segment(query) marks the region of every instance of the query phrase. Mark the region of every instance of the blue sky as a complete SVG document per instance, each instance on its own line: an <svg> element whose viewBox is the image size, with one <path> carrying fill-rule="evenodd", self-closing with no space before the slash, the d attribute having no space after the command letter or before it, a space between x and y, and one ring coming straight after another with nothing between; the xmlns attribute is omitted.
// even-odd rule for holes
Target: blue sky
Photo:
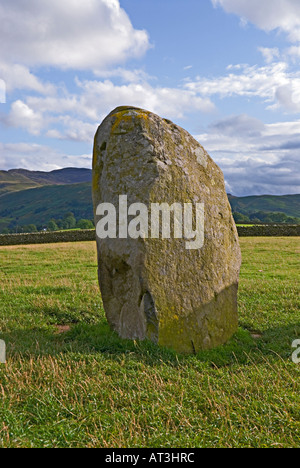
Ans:
<svg viewBox="0 0 300 468"><path fill-rule="evenodd" d="M299 193L300 119L300 0L181 0L63 0L13 0L0 0L1 40L0 68L0 169L22 168L46 171L63 167L90 167L93 138L98 125L113 108L119 105L135 105L160 114L187 129L208 151L223 170L228 191L238 196L250 195Z"/></svg>

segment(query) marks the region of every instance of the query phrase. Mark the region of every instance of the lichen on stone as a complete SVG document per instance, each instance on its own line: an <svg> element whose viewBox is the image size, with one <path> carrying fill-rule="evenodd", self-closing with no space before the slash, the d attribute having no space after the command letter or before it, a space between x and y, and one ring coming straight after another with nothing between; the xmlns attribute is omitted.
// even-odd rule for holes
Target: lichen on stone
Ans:
<svg viewBox="0 0 300 468"><path fill-rule="evenodd" d="M188 251L185 246L185 239L141 239L98 239L99 279L105 312L110 325L122 338L137 339L150 339L162 346L166 346L180 352L191 353L217 346L227 341L237 329L237 293L241 256L237 232L228 201L222 172L203 148L188 132L169 121L145 110L132 107L120 107L111 112L100 126L95 138L93 165L93 196L95 211L99 203L109 202L117 207L120 195L128 195L128 203L143 203L150 209L152 203L181 203L205 203L205 240L203 248L195 251Z"/></svg>

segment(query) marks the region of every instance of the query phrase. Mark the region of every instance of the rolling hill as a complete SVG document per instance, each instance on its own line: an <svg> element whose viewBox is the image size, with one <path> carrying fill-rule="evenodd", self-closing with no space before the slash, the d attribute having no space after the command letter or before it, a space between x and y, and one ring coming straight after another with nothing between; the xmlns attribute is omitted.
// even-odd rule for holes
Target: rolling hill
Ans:
<svg viewBox="0 0 300 468"><path fill-rule="evenodd" d="M0 197L0 232L5 228L14 229L16 225L21 226L30 224L34 224L39 227L46 226L51 219L63 219L67 213L72 212L77 220L82 219L93 219L93 214L91 192L91 183L84 183L82 184L60 185L47 186L15 192L8 193Z"/></svg>
<svg viewBox="0 0 300 468"><path fill-rule="evenodd" d="M87 169L66 168L48 173L22 170L0 171L0 233L6 228L13 230L18 226L33 224L40 228L47 225L51 219L63 219L68 213L72 212L77 220L82 219L93 219L93 212L91 192L91 170ZM241 198L228 195L233 211L248 215L259 211L284 213L288 216L300 218L300 195L272 196L254 196Z"/></svg>
<svg viewBox="0 0 300 468"><path fill-rule="evenodd" d="M249 215L256 212L260 211L271 212L280 212L285 214L288 216L300 218L300 194L294 195L274 196L270 195L258 196L241 197L241 198L228 195L231 206L233 211L239 212L243 214Z"/></svg>
<svg viewBox="0 0 300 468"><path fill-rule="evenodd" d="M0 171L0 197L9 192L13 192L20 191L32 188L35 188L47 185L65 185L70 184L90 182L92 176L91 169L64 168L66 169L56 170L50 172L34 171L30 171L22 169L15 169L7 171Z"/></svg>

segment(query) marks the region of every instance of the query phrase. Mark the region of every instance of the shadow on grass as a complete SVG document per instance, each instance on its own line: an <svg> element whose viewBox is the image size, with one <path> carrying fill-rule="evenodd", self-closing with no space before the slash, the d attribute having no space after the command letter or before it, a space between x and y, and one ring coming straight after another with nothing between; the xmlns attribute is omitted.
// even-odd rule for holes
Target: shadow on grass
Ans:
<svg viewBox="0 0 300 468"><path fill-rule="evenodd" d="M72 293L72 289L71 287L67 287L61 286L62 287L45 286L37 287L27 286L23 286L18 288L18 291L23 294L27 294L39 296L41 295L48 296L64 294L68 293Z"/></svg>
<svg viewBox="0 0 300 468"><path fill-rule="evenodd" d="M149 365L167 364L175 366L189 362L205 363L210 366L217 367L224 367L239 364L258 363L271 356L276 359L289 359L292 353L291 343L300 336L300 323L267 330L259 339L255 339L249 331L241 328L228 343L213 350L203 351L191 356L186 356L158 346L148 340L142 341L132 341L120 339L117 334L111 331L105 320L95 325L79 323L71 325L71 329L65 333L58 334L54 326L49 326L45 328L19 329L11 333L3 333L0 338L6 341L7 347L7 358L22 354L22 358L31 357L52 356L63 355L78 359L93 356L97 359L99 355L118 360L125 355L129 356L136 361Z"/></svg>
<svg viewBox="0 0 300 468"><path fill-rule="evenodd" d="M56 305L52 306L44 306L41 311L41 307L33 307L31 304L28 308L28 314L33 315L39 316L46 320L46 323L51 324L75 324L83 322L87 324L95 323L95 312L91 311L87 308L84 310L80 309L74 305L75 306L70 305L69 307L61 307L61 308Z"/></svg>

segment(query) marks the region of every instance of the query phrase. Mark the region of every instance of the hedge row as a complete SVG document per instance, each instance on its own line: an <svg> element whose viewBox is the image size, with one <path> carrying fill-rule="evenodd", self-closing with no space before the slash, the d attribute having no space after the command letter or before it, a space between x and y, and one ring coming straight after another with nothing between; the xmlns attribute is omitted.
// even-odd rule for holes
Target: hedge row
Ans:
<svg viewBox="0 0 300 468"><path fill-rule="evenodd" d="M67 231L49 232L26 234L16 234L0 235L0 246L17 245L39 244L56 243L75 242L92 241L96 240L95 230L79 230L77 231ZM253 237L257 236L264 237L275 237L300 236L300 225L292 225L294 226L284 225L271 226L263 225L258 225L256 226L248 226L246 227L238 226L238 232L240 237Z"/></svg>
<svg viewBox="0 0 300 468"><path fill-rule="evenodd" d="M70 231L45 232L41 232L28 234L10 234L0 235L0 245L4 246L11 245L43 244L58 243L73 242L94 241L96 237L95 236L95 230L78 230L74 231L70 230Z"/></svg>
<svg viewBox="0 0 300 468"><path fill-rule="evenodd" d="M281 237L300 236L300 225L257 225L253 226L237 226L238 232L240 237Z"/></svg>

